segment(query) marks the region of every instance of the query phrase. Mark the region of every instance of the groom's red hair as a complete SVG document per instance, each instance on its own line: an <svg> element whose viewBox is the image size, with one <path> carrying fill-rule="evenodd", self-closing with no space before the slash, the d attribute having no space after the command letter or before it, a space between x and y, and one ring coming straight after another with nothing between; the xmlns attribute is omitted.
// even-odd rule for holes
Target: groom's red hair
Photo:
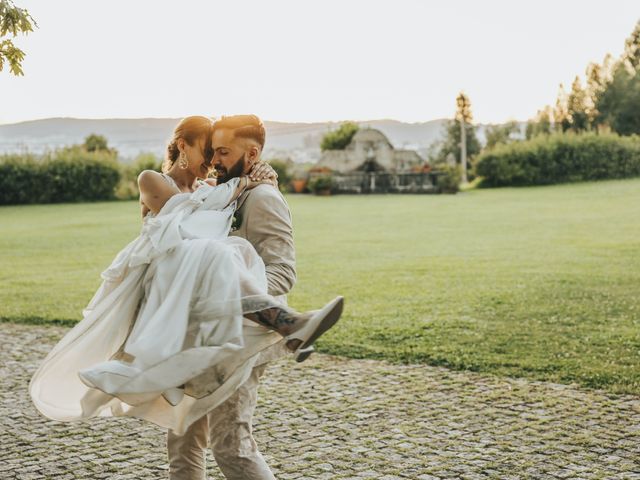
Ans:
<svg viewBox="0 0 640 480"><path fill-rule="evenodd" d="M264 147L266 136L266 131L263 123L260 118L254 115L235 115L231 116L223 116L213 124L213 130L220 129L228 129L233 131L234 137L250 139L259 144L261 149Z"/></svg>

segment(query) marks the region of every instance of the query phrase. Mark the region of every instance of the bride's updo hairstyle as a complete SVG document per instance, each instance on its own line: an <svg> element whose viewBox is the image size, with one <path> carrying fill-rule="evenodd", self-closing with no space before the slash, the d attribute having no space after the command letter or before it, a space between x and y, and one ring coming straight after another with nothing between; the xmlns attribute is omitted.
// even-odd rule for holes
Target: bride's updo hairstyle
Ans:
<svg viewBox="0 0 640 480"><path fill-rule="evenodd" d="M193 146L201 137L205 136L204 150L202 153L205 159L210 160L213 154L211 147L211 139L213 128L213 120L204 116L189 116L181 120L174 130L173 136L167 147L167 155L161 170L165 173L170 169L178 158L180 154L177 143L179 139L183 139L188 145Z"/></svg>
<svg viewBox="0 0 640 480"><path fill-rule="evenodd" d="M254 115L234 115L232 116L223 116L214 123L214 130L221 129L229 129L233 131L234 137L251 139L260 145L261 150L264 146L266 137L266 133L264 125L260 118Z"/></svg>

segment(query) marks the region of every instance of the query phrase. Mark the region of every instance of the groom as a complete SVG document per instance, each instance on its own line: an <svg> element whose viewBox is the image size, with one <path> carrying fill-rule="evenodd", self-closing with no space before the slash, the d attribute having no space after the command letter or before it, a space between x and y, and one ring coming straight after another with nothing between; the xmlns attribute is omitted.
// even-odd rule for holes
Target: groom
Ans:
<svg viewBox="0 0 640 480"><path fill-rule="evenodd" d="M226 478L230 480L276 480L258 449L252 434L252 417L256 404L259 379L266 367L266 363L281 356L287 351L283 340L262 353L248 380L226 401L190 426L183 436L176 435L169 430L167 440L170 480L206 480L205 449L210 446L216 461ZM296 281L295 257L290 210L284 198L277 189L269 185L261 185L240 195L237 204L235 230L230 234L242 237L251 243L265 263L269 294L283 302ZM248 174L259 159L265 142L265 128L260 119L252 114L224 117L215 123L212 139L213 165L217 172L218 182L223 183L232 178Z"/></svg>

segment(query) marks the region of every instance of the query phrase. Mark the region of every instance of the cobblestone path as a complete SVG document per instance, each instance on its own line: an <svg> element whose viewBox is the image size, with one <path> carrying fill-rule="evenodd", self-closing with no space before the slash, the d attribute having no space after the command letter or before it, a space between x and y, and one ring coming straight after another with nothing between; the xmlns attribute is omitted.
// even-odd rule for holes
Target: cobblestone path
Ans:
<svg viewBox="0 0 640 480"><path fill-rule="evenodd" d="M616 396L561 385L451 371L425 366L398 366L376 361L350 360L318 355L301 366L288 359L272 364L263 378L255 427L257 440L278 479L483 479L640 479L640 397ZM65 328L0 324L0 479L167 479L164 430L135 419L106 418L85 423L61 423L45 419L34 410L27 393L28 381L42 358L64 333ZM222 478L208 453L209 476L215 479Z"/></svg>

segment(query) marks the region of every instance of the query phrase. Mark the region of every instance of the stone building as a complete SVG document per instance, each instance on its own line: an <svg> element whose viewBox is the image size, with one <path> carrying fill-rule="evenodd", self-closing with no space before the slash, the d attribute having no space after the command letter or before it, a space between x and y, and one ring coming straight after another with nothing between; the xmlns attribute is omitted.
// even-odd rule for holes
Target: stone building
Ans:
<svg viewBox="0 0 640 480"><path fill-rule="evenodd" d="M356 132L349 145L343 150L331 150L325 151L311 173L310 179L327 174L323 172L331 171L336 191L340 193L425 193L435 191L434 175L425 170L426 163L414 150L395 149L386 136L378 130L370 128L362 128Z"/></svg>

